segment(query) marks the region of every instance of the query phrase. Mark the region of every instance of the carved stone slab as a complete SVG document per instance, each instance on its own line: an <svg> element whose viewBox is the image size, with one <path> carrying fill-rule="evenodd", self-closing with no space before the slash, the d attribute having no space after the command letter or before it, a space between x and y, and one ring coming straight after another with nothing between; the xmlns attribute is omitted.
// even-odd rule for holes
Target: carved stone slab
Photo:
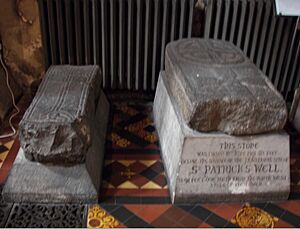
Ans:
<svg viewBox="0 0 300 229"><path fill-rule="evenodd" d="M26 112L20 124L20 141L26 158L30 160L42 162L49 162L57 164L74 163L84 162L88 148L92 145L91 133L94 126L94 122L96 107L100 93L101 78L100 74L100 70L98 66L77 66L63 65L61 66L52 66L47 72L30 106Z"/></svg>
<svg viewBox="0 0 300 229"><path fill-rule="evenodd" d="M250 60L246 58L240 50L230 43L223 41L199 39L185 39L172 42L166 47L166 75L170 84L171 92L175 99L186 123L193 129L204 132L211 131L221 131L233 135L240 135L255 134L278 130L283 128L287 119L287 109L284 101L282 97L267 78Z"/></svg>
<svg viewBox="0 0 300 229"><path fill-rule="evenodd" d="M27 160L23 149L21 148L13 165L13 167L3 189L3 196L6 201L11 202L28 202L51 203L97 203L99 197L102 173L102 168L104 157L106 133L109 110L109 104L103 92L101 90L94 120L95 124L92 129L91 135L93 140L87 152L85 163L71 164L67 165L48 163L43 163Z"/></svg>
<svg viewBox="0 0 300 229"><path fill-rule="evenodd" d="M231 136L226 134L213 132L209 133L198 132L188 127L182 117L175 99L172 97L170 87L164 72L161 72L157 87L154 103L154 118L160 141L162 155L167 175L170 193L173 203L186 203L191 202L195 203L204 202L249 201L266 201L288 199L290 188L289 137L284 131L277 131L266 134L243 136Z"/></svg>

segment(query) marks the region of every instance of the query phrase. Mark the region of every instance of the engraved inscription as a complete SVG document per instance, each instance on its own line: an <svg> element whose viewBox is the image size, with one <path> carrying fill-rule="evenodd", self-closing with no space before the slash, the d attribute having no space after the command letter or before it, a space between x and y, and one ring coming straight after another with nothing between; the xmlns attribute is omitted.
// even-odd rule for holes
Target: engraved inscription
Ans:
<svg viewBox="0 0 300 229"><path fill-rule="evenodd" d="M289 163L289 155L287 154L283 155L279 150L275 149L268 150L268 149L263 142L253 141L239 142L226 140L219 143L211 149L199 150L188 155L188 157L182 159L180 171L178 178L178 185L183 188L186 186L197 185L205 185L212 190L216 190L220 189L238 193L243 193L250 189L257 188L266 184L271 186L281 182L289 181L289 177L286 173L286 167Z"/></svg>

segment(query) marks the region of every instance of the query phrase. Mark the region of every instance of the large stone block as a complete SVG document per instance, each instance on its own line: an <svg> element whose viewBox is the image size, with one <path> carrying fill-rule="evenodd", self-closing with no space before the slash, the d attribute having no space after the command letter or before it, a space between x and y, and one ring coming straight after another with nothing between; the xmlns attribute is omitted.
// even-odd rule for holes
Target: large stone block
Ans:
<svg viewBox="0 0 300 229"><path fill-rule="evenodd" d="M71 164L66 165L62 164L42 163L26 159L24 152L21 148L13 165L13 167L3 189L3 196L6 201L11 202L28 202L51 203L97 203L99 198L100 189L102 174L102 168L104 157L106 133L109 111L109 104L103 92L101 91L97 106L96 113L94 120L95 124L91 130L91 145L87 151L85 163Z"/></svg>
<svg viewBox="0 0 300 229"><path fill-rule="evenodd" d="M195 203L202 202L251 201L266 201L287 199L289 195L290 189L289 136L283 131L277 131L266 134L243 136L233 136L218 132L206 133L196 131L188 127L182 116L177 103L172 95L170 86L164 72L161 72L157 87L154 103L154 118L160 141L161 151L167 175L171 199L173 203L185 202L186 203L191 202Z"/></svg>
<svg viewBox="0 0 300 229"><path fill-rule="evenodd" d="M77 66L63 65L61 66L52 66L47 72L30 106L26 112L20 124L20 141L25 155L27 159L46 163L50 162L55 164L78 163L85 161L86 155L88 150L92 144L92 134L95 123L96 106L100 95L101 79L100 70L98 66Z"/></svg>
<svg viewBox="0 0 300 229"><path fill-rule="evenodd" d="M170 84L171 92L186 123L193 129L204 132L213 131L221 131L233 135L242 135L263 133L282 129L286 123L287 117L287 110L285 102L280 94L266 77L240 50L230 43L223 41L199 39L185 39L169 43L166 49L166 75Z"/></svg>

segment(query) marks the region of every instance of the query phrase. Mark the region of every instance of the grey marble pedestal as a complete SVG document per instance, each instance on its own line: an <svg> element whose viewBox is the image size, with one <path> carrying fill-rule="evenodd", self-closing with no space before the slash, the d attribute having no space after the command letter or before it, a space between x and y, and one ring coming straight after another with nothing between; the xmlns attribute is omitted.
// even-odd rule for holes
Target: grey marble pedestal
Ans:
<svg viewBox="0 0 300 229"><path fill-rule="evenodd" d="M161 72L154 101L154 118L160 141L162 155L168 179L169 188L171 197L173 203L180 203L244 201L266 201L287 199L290 191L290 175L289 136L283 131L273 132L266 134L235 137L221 133L203 133L192 130L184 122L176 103L170 93L170 89L164 72Z"/></svg>
<svg viewBox="0 0 300 229"><path fill-rule="evenodd" d="M26 159L22 148L19 152L3 190L3 197L6 202L28 202L51 203L98 203L102 174L102 168L105 146L106 131L109 111L109 104L103 92L101 92L95 118L95 124L93 134L93 142L87 153L85 163L69 165L53 165L30 161Z"/></svg>

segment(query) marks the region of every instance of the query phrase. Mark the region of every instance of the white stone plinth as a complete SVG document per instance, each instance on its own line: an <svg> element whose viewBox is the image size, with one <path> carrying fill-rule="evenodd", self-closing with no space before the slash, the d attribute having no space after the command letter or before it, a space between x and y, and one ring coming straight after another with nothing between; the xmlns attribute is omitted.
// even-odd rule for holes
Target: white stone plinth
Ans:
<svg viewBox="0 0 300 229"><path fill-rule="evenodd" d="M171 197L173 203L184 202L204 202L247 201L259 201L282 200L288 198L290 191L290 169L289 138L288 134L282 131L250 136L241 136L237 137L218 132L210 133L200 133L189 128L183 120L176 103L171 96L164 72L161 72L154 101L154 118L160 141L162 155L168 180Z"/></svg>

